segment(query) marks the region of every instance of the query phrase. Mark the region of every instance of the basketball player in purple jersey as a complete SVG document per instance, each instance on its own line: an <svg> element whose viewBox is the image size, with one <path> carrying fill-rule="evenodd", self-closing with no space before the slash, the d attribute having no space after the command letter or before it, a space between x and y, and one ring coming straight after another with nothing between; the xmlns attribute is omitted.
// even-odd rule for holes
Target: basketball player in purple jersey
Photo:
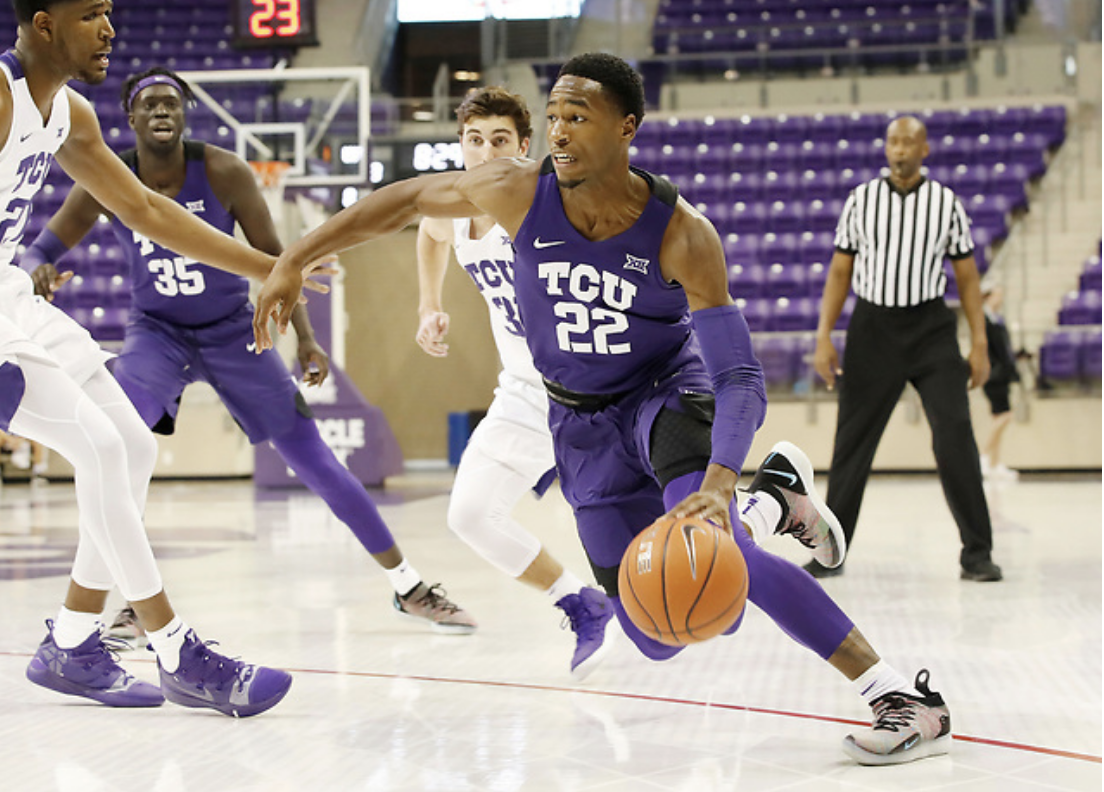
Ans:
<svg viewBox="0 0 1104 792"><path fill-rule="evenodd" d="M565 568L510 514L529 490L543 492L554 474L554 456L547 418L547 398L519 323L513 285L513 246L507 234L491 217L447 219L424 218L419 227L417 247L419 272L419 326L415 340L430 355L445 357L449 317L442 309L442 289L451 246L458 263L474 282L487 304L494 339L502 366L493 402L469 440L457 468L447 516L449 528L494 566L521 582L546 593L565 616L576 636L576 648L571 661L571 674L577 679L585 678L601 660L607 647L606 628L614 613L605 595ZM529 112L522 98L496 85L471 91L457 110L465 169L499 158L526 156L532 132Z"/></svg>
<svg viewBox="0 0 1104 792"><path fill-rule="evenodd" d="M145 236L241 275L264 276L274 259L212 229L169 200L145 188L105 145L94 111L86 100L65 86L71 78L94 86L105 81L114 33L109 17L113 5L105 0L13 0L19 33L14 47L0 56L0 429L45 444L73 463L79 512L79 538L67 594L28 667L26 677L45 688L119 707L151 707L167 699L186 706L211 708L236 717L258 714L280 702L293 681L286 672L233 660L214 651L173 611L141 520L157 446L127 397L103 365L107 356L82 327L34 293L31 277L11 264L21 239L33 198L43 184L52 159L114 213ZM118 586L146 626L158 661L161 689L127 674L103 640L101 616L112 586Z"/></svg>
<svg viewBox="0 0 1104 792"><path fill-rule="evenodd" d="M419 177L382 188L337 215L283 253L258 296L254 327L260 348L271 345L267 322L274 313L282 331L299 296L302 268L318 257L400 229L419 215L445 217L490 215L509 233L516 247L515 288L528 343L551 398L550 420L563 492L575 511L579 533L596 574L617 609L621 626L645 656L662 661L681 651L646 638L625 616L615 589L618 566L629 541L660 515L704 517L732 530L748 565L749 598L788 634L844 674L873 708L873 728L846 737L843 748L857 761L869 764L901 763L950 750L950 716L941 696L928 688L928 671L919 672L913 687L881 658L819 584L798 566L760 549L751 536L786 532L814 548L814 556L830 567L842 562L845 550L839 525L814 490L811 463L793 444L779 443L754 476L746 508L737 516L733 495L744 458L766 410L762 371L752 352L748 326L729 296L723 249L717 232L666 180L630 167L628 150L645 111L641 77L624 61L604 53L573 57L561 70L547 103L549 157L542 163L503 158L468 171Z"/></svg>
<svg viewBox="0 0 1104 792"><path fill-rule="evenodd" d="M394 605L401 613L427 620L437 632L467 634L477 627L471 617L449 600L438 585L428 586L405 558L366 490L326 445L292 376L275 350L254 355L247 279L187 259L133 231L78 185L22 258L24 268L33 267L37 290L47 297L73 273L59 276L54 264L89 232L102 213L111 217L113 229L130 262L132 303L123 349L112 371L147 425L161 434L172 434L181 395L188 383L209 382L253 444L268 441L305 484L321 497L381 566L395 589ZM238 222L251 245L276 255L282 248L268 208L247 163L227 150L184 139L185 105L195 102L191 88L174 72L156 67L125 81L121 99L136 137L136 148L119 155L147 187L168 197L228 235ZM315 342L304 306L298 306L293 319L299 339L298 356L308 383L319 384L328 372L327 356ZM117 628L126 629L131 616L125 610L116 621Z"/></svg>

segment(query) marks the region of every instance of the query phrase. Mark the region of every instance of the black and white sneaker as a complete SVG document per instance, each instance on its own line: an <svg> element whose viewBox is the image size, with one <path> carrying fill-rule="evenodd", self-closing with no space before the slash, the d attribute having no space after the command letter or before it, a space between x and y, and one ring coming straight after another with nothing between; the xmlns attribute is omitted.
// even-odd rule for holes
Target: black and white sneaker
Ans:
<svg viewBox="0 0 1104 792"><path fill-rule="evenodd" d="M814 559L825 568L835 568L843 563L846 553L846 541L839 520L828 508L815 489L812 464L804 453L792 443L782 441L775 445L759 468L748 490L752 494L761 492L769 494L782 506L782 518L773 533L790 535L812 551Z"/></svg>

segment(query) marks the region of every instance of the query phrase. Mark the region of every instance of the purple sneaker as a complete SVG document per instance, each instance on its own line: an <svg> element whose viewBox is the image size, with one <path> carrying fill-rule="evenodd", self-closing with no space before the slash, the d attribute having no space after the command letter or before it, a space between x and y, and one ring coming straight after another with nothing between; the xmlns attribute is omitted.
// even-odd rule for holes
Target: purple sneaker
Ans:
<svg viewBox="0 0 1104 792"><path fill-rule="evenodd" d="M138 680L123 669L117 662L117 656L100 632L94 633L76 648L68 649L59 648L53 639L53 620L47 620L48 634L39 646L26 671L27 678L33 683L64 694L85 697L113 707L158 707L166 700L157 686Z"/></svg>
<svg viewBox="0 0 1104 792"><path fill-rule="evenodd" d="M615 613L605 594L593 587L585 587L577 594L568 594L554 604L565 612L565 625L569 622L572 630L576 635L576 648L571 661L571 676L580 681L590 674L605 656L610 646L606 639L606 628Z"/></svg>
<svg viewBox="0 0 1104 792"><path fill-rule="evenodd" d="M175 672L169 673L158 663L162 689L167 700L186 707L210 708L227 715L241 718L259 714L274 706L284 697L291 685L292 677L285 671L243 663L214 652L210 647L213 642L201 642L193 630L189 630L180 652L180 664Z"/></svg>

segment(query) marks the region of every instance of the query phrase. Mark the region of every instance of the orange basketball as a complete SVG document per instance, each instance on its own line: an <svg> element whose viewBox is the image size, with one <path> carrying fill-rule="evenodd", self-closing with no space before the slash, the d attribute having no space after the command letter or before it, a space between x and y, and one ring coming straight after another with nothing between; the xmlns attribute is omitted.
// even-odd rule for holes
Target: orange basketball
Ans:
<svg viewBox="0 0 1104 792"><path fill-rule="evenodd" d="M722 633L734 624L743 612L748 592L748 576L744 557L732 536L708 521L696 518L675 519L664 516L635 537L623 556L619 571L619 595L624 609L634 624L648 636L666 645L681 646L708 640Z"/></svg>

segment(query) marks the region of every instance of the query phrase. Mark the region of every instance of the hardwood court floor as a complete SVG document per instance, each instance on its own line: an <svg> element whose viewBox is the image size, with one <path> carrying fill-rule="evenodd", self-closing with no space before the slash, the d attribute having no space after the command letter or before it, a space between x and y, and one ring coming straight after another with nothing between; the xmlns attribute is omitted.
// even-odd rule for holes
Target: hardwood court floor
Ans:
<svg viewBox="0 0 1104 792"><path fill-rule="evenodd" d="M113 710L37 688L24 679L24 668L61 600L77 534L72 484L4 485L0 501L0 788L13 792L292 790L590 791L723 790L1032 792L1101 789L1101 477L1029 478L990 491L1003 583L965 583L958 579L956 532L934 476L874 478L846 574L824 584L885 657L908 677L924 666L951 707L955 736L951 755L891 768L856 767L840 750L841 739L870 712L840 675L784 636L761 612L751 610L737 636L694 647L665 665L646 662L622 636L605 662L582 684L567 675L572 638L545 597L501 576L444 528L449 473L444 473L403 476L376 496L405 553L430 583L438 581L481 622L472 637L440 636L393 613L387 581L347 531L314 496L301 492L257 493L250 482L154 483L146 519L172 601L189 623L228 654L292 670L296 680L285 702L262 716L241 721L171 705L144 711ZM565 504L555 490L543 500L523 503L518 514L577 574L586 572ZM142 679L157 679L151 653L124 655L125 664ZM803 562L802 548L781 541L770 549Z"/></svg>

